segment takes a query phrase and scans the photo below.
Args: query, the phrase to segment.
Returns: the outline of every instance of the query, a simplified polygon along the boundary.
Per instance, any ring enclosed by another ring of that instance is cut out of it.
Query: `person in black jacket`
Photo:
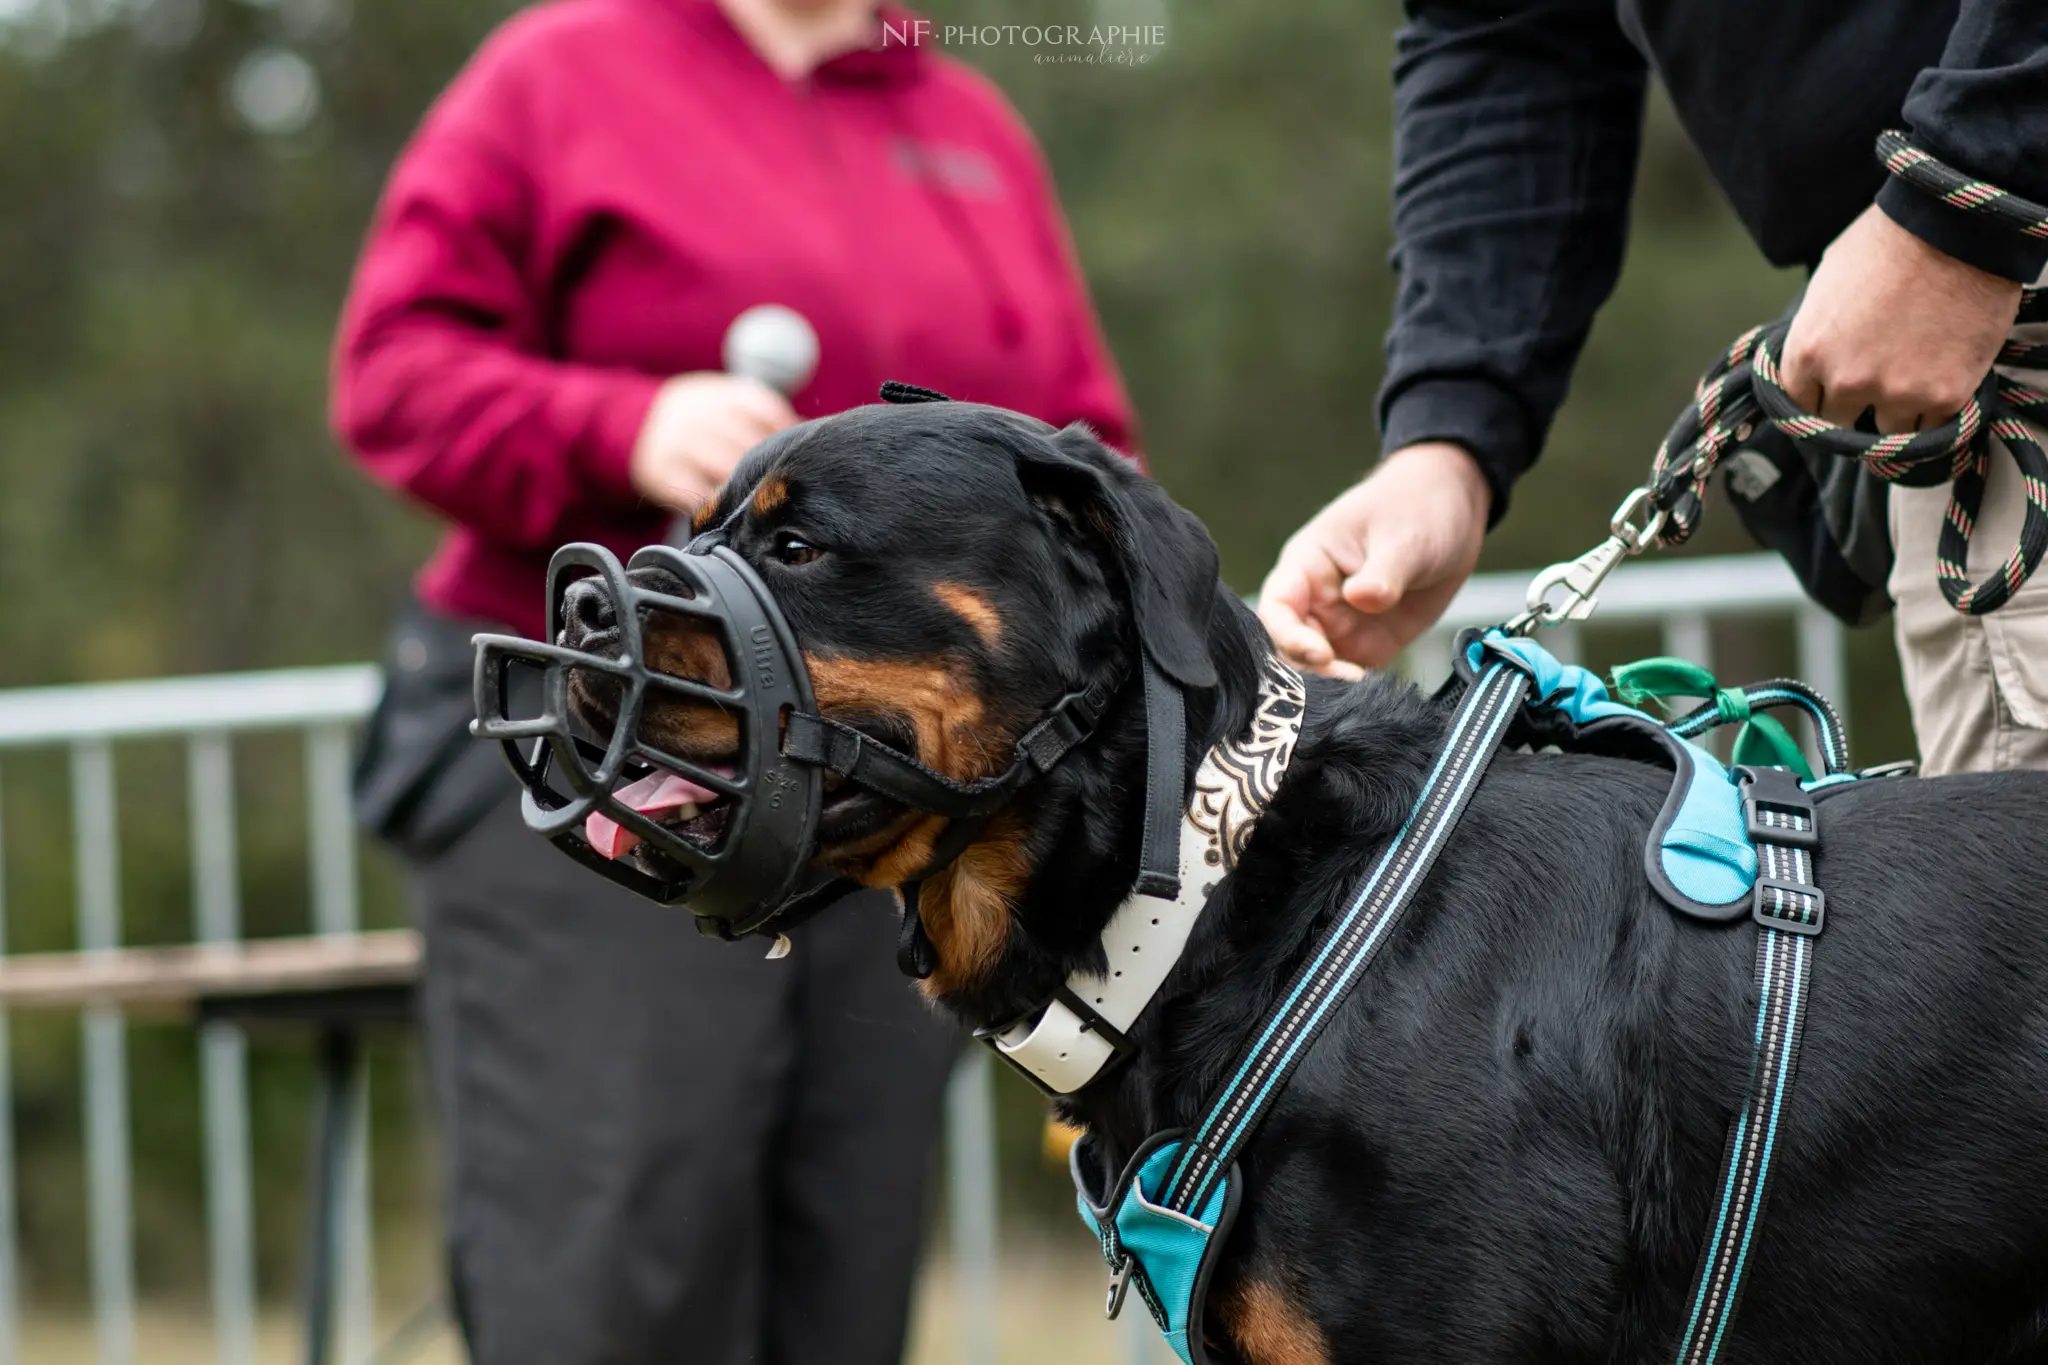
[[[1909,431],[1949,419],[1978,386],[2013,327],[2022,289],[2048,267],[2048,240],[2030,238],[1887,177],[1871,153],[1878,132],[1894,127],[1950,166],[2029,199],[2048,202],[2048,2],[2019,0],[1409,0],[1396,65],[1395,265],[1402,271],[1379,406],[1385,458],[1371,476],[1342,494],[1288,541],[1263,589],[1261,613],[1280,650],[1300,665],[1341,674],[1384,663],[1435,620],[1474,567],[1485,530],[1504,514],[1512,485],[1535,461],[1593,317],[1619,273],[1649,74],[1663,78],[1681,120],[1758,246],[1772,263],[1813,270],[1783,357],[1788,390],[1806,409],[1846,426],[1873,415],[1879,432]],[[1891,489],[1889,510],[1896,631],[1925,768],[1934,772],[2048,765],[2048,574],[1991,616],[1962,617],[1937,590],[1933,548],[1948,489]],[[1994,461],[1969,570],[1980,577],[2015,540],[2023,499],[2016,468],[2002,448]]]

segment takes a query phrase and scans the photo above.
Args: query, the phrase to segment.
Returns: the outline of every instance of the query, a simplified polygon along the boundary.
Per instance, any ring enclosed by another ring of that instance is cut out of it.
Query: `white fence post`
[[[1711,672],[1713,667],[1711,630],[1706,615],[1695,611],[1678,611],[1665,619],[1661,647],[1666,654],[1692,661]]]
[[[246,1042],[238,1025],[216,1020],[203,1026],[200,1042],[207,1203],[214,1318],[220,1365],[255,1365],[255,1293],[251,1161],[246,1074]],[[224,731],[194,733],[188,744],[187,772],[195,928],[200,943],[230,945],[241,938],[239,885],[231,740]]]
[[[987,1049],[972,1045],[956,1064],[947,1093],[946,1108],[950,1209],[961,1338],[961,1365],[998,1365],[997,1303],[998,1275],[996,1146],[992,1065]]]
[[[11,1043],[6,1012],[0,1010],[0,1365],[22,1365],[18,1253],[17,1181],[14,1157],[14,1123],[11,1072]],[[6,953],[6,906],[4,834],[0,834],[0,957]]]
[[[92,1288],[100,1365],[134,1365],[132,1198],[124,1018],[114,1007],[94,1006],[84,1011],[85,1113]],[[104,739],[90,739],[72,746],[72,769],[78,941],[83,951],[105,950],[119,946],[120,922],[114,766],[110,747]]]
[[[331,723],[310,727],[306,733],[306,770],[314,929],[321,935],[347,936],[361,928],[355,829],[351,808],[350,737],[345,724]],[[353,1085],[349,1085],[338,1201],[337,1361],[353,1365],[374,1350],[374,1280],[370,1202],[369,1076],[366,1053],[359,1051]]]

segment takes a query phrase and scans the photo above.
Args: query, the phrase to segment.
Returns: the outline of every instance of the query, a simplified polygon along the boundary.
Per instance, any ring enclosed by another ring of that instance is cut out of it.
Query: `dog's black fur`
[[[1502,754],[1397,938],[1343,1006],[1244,1156],[1245,1202],[1211,1301],[1211,1334],[1252,1365],[1346,1362],[1657,1362],[1672,1358],[1751,1055],[1756,929],[1682,920],[1653,895],[1642,873],[1642,840],[1670,784],[1667,772],[1621,758]],[[2048,1361],[2048,894],[2041,877],[2048,776],[1873,781],[1824,802],[1818,873],[1829,899],[1802,1059],[1747,1293],[1722,1359],[1804,1365]],[[1087,435],[965,403],[862,410],[791,429],[748,456],[708,520],[748,505],[733,540],[775,591],[815,671],[840,660],[946,660],[977,715],[988,771],[1008,763],[1008,743],[1058,697],[1139,637],[1189,689],[1188,763],[1248,722],[1266,641],[1254,618],[1217,581],[1215,551],[1197,521]],[[1139,1055],[1074,1098],[1069,1110],[1119,1158],[1150,1134],[1197,1118],[1310,945],[1402,821],[1436,750],[1449,711],[1404,684],[1378,677],[1350,686],[1313,678],[1298,754],[1242,860],[1203,915],[1182,962],[1133,1031]],[[1027,867],[985,962],[947,966],[944,934],[934,995],[972,1026],[1007,1020],[1101,957],[1096,935],[1134,881],[1143,786],[1143,715],[1133,686],[1092,741],[1015,801],[1013,834]],[[827,846],[884,842],[913,824],[877,798],[843,791],[828,814]],[[919,728],[884,704],[846,717],[901,745]],[[936,585],[965,585],[997,622],[963,616]]]

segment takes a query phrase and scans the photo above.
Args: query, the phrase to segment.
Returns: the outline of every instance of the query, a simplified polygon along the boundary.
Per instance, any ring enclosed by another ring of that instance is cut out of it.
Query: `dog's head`
[[[722,528],[724,543],[751,566],[779,606],[809,673],[819,713],[873,737],[960,783],[1006,770],[1020,735],[1077,686],[1140,649],[1189,696],[1192,740],[1216,712],[1220,668],[1247,681],[1254,673],[1240,612],[1220,594],[1216,550],[1198,521],[1080,426],[1057,429],[1003,410],[960,402],[868,407],[789,429],[752,452],[697,526]],[[939,957],[932,988],[940,994],[974,981],[1008,942],[1014,909],[1047,851],[1047,794],[1032,790],[991,818],[973,845],[925,884],[924,919]],[[816,858],[827,868],[869,886],[895,887],[927,866],[948,822],[828,774]],[[638,736],[649,745],[715,769],[735,759],[740,720],[713,699],[662,693],[646,701]],[[710,624],[680,614],[655,616],[641,626],[646,663],[655,671],[727,688],[731,665]],[[589,579],[569,590],[559,643],[601,653],[618,626],[601,583]],[[584,727],[608,736],[618,713],[616,688],[600,674],[574,676],[571,703]],[[716,839],[723,821],[715,794],[699,790],[656,811],[689,838]],[[1075,755],[1064,787],[1118,785],[1130,753]],[[1115,842],[1133,809],[1088,811],[1099,838]],[[633,570],[635,585],[669,591],[657,568]],[[1218,626],[1238,643],[1218,652]],[[660,858],[643,847],[625,856]]]

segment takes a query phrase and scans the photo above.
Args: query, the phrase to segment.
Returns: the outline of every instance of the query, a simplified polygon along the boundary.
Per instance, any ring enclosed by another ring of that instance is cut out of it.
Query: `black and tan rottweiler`
[[[1321,1362],[1656,1362],[1670,1359],[1752,1057],[1754,928],[1681,920],[1654,895],[1642,871],[1643,838],[1670,786],[1668,772],[1616,757],[1504,753],[1496,763],[1397,939],[1341,1008],[1244,1157],[1245,1199],[1209,1302],[1216,1350],[1255,1365]],[[1806,1365],[2048,1361],[2048,776],[1870,782],[1827,802],[1818,874],[1832,908],[1816,958],[1803,1057],[1748,1291],[1721,1359]],[[1133,600],[1145,602],[1146,645],[1207,684],[1189,689],[1186,765],[1248,724],[1268,643],[1255,619],[1219,581],[1214,546],[1198,521],[1088,435],[973,404],[871,407],[789,429],[755,450],[708,512],[776,595],[808,662],[820,708],[963,781],[1001,768],[1019,732],[1082,679],[1138,646]],[[1351,685],[1311,678],[1299,749],[1240,862],[1209,903],[1179,964],[1131,1033],[1137,1055],[1061,1105],[1118,1161],[1146,1136],[1197,1119],[1304,954],[1401,824],[1434,758],[1449,708],[1384,675]],[[1015,1019],[1081,968],[1101,969],[1099,934],[1136,876],[1144,774],[1144,708],[1131,685],[1093,738],[1014,799],[921,893],[933,1000],[975,1027]],[[945,822],[829,779],[820,861],[870,886],[893,886],[925,865]],[[677,699],[650,708],[641,728],[657,746],[716,765],[734,743],[734,722],[714,706]],[[719,652],[679,622],[647,642],[660,668],[718,683]],[[684,808],[707,839],[719,821],[709,804]],[[602,698],[583,697],[586,722],[608,726]]]

